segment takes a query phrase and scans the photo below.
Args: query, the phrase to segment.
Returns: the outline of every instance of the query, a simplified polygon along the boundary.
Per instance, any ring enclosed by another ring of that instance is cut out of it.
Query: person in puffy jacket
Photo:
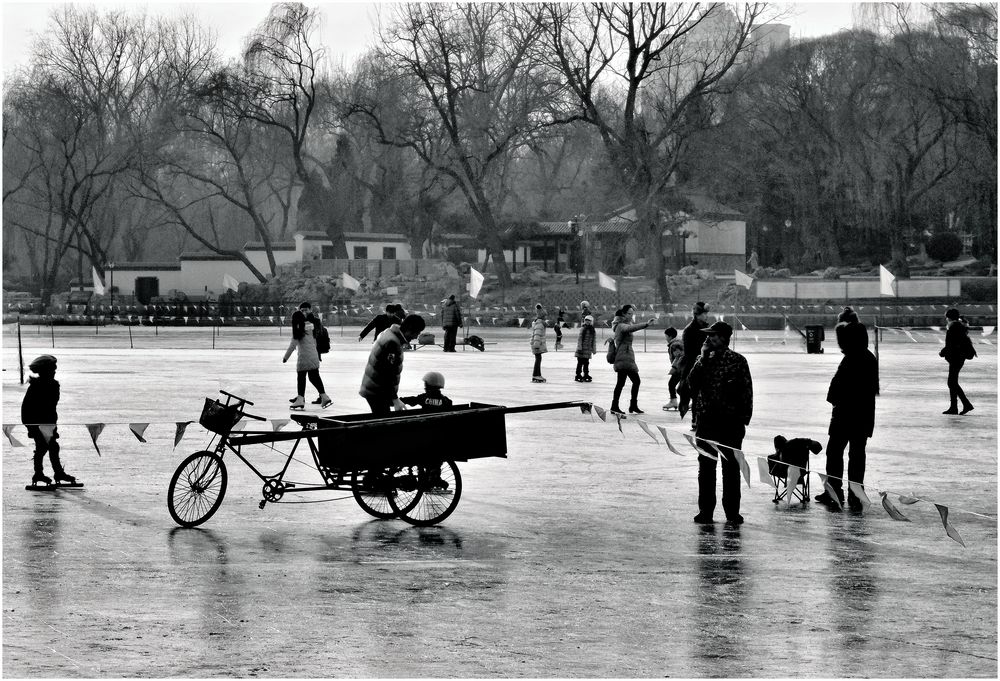
[[[668,359],[670,363],[668,387],[670,401],[661,408],[665,411],[673,411],[678,409],[677,392],[677,386],[681,379],[683,368],[685,351],[682,339],[678,338],[677,330],[673,327],[668,327],[664,333],[668,341]]]
[[[547,381],[541,374],[541,364],[542,356],[547,350],[545,336],[546,329],[545,322],[547,314],[540,304],[536,304],[536,315],[531,327],[531,336],[530,345],[534,358],[534,365],[532,377],[532,383],[543,383]]]
[[[592,378],[589,373],[589,365],[591,357],[596,353],[596,331],[594,327],[594,320],[593,316],[588,314],[583,318],[583,322],[578,337],[575,355],[577,362],[575,381],[580,382],[591,382]]]
[[[969,336],[968,327],[957,308],[951,308],[946,313],[947,326],[944,346],[938,356],[945,358],[949,365],[947,385],[949,390],[950,406],[942,413],[948,415],[964,415],[973,410],[973,406],[966,396],[958,381],[959,374],[966,360],[976,356],[976,352]],[[962,411],[958,412],[957,405],[960,400],[962,404]]]
[[[367,400],[374,416],[388,416],[393,408],[402,411],[405,407],[398,397],[398,388],[402,369],[404,348],[425,329],[425,321],[420,315],[410,314],[399,324],[394,324],[380,334],[374,342],[363,376],[359,394]]]
[[[443,346],[444,352],[456,352],[457,334],[458,328],[462,326],[463,320],[461,309],[455,299],[455,295],[451,295],[445,300],[441,313],[441,321],[444,332],[444,337]]]
[[[878,390],[878,368],[876,358],[868,349],[868,337],[866,328],[858,322],[847,321],[838,323],[836,330],[837,340],[844,356],[829,386],[827,400],[833,407],[828,435],[826,472],[829,486],[836,495],[836,499],[826,490],[814,499],[836,511],[843,507],[844,497],[843,493],[844,455],[846,448],[850,446],[847,480],[853,483],[863,484],[866,464],[866,442],[874,432],[876,397]],[[860,511],[863,502],[849,489],[848,500],[851,510]]]
[[[648,328],[654,323],[653,319],[640,323],[634,323],[634,305],[627,304],[617,311],[612,324],[612,329],[616,346],[615,359],[613,367],[617,375],[617,381],[614,390],[611,412],[618,414],[624,414],[619,405],[620,398],[626,379],[631,380],[631,396],[629,408],[629,413],[640,414],[645,413],[638,407],[637,400],[640,384],[640,378],[632,346],[634,332]]]
[[[56,482],[76,483],[75,478],[67,474],[63,468],[59,457],[60,447],[58,443],[59,436],[56,425],[58,417],[57,408],[60,397],[60,385],[54,378],[57,367],[57,358],[51,355],[42,355],[29,363],[29,369],[37,375],[29,378],[29,384],[21,405],[21,422],[27,427],[28,435],[33,439],[35,446],[33,462],[34,466],[33,485],[40,483],[51,484],[52,480],[43,473],[43,457],[48,453]]]

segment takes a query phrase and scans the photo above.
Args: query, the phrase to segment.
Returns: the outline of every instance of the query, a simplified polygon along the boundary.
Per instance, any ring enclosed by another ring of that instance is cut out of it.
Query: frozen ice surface
[[[885,334],[875,436],[869,443],[867,486],[945,503],[966,547],[948,538],[933,504],[897,505],[912,522],[896,522],[877,505],[862,516],[830,513],[818,504],[775,506],[770,489],[758,481],[755,457],[769,455],[774,434],[825,440],[830,411],[824,395],[840,356],[832,342],[824,355],[806,355],[798,337],[775,332],[738,336],[755,380],[755,412],[745,445],[752,469],[751,488],[743,488],[742,528],[695,526],[696,462],[676,413],[666,413],[666,354],[659,329],[636,341],[646,421],[665,426],[684,456],[679,458],[627,420],[622,429],[574,409],[507,416],[508,457],[460,463],[465,485],[459,508],[441,526],[421,529],[368,517],[350,497],[333,503],[277,503],[258,511],[261,483],[234,457],[228,457],[229,488],[221,510],[200,529],[177,529],[166,510],[166,485],[179,460],[209,442],[196,423],[173,450],[174,422],[197,419],[204,399],[222,388],[251,398],[254,413],[285,419],[294,389],[294,363],[281,364],[288,329],[223,329],[215,339],[208,328],[133,328],[132,350],[125,328],[56,328],[54,350],[48,328],[22,328],[25,359],[47,352],[59,357],[61,441],[66,468],[87,484],[84,490],[39,494],[23,490],[31,475],[30,449],[3,445],[3,675],[11,677],[512,677],[997,677],[997,336],[976,339],[979,355],[962,373],[962,384],[977,408],[966,417],[947,417],[946,363],[937,356],[941,333]],[[527,330],[481,328],[489,349],[445,354],[430,346],[406,355],[401,394],[416,394],[428,369],[443,372],[451,399],[512,406],[580,398],[608,408],[614,375],[600,354],[592,360],[593,384],[573,382],[575,331],[565,331],[565,349],[543,357],[544,384],[532,384]],[[325,414],[365,412],[357,390],[370,342],[356,343],[357,329],[336,329],[322,374],[335,404]],[[7,326],[3,346],[3,424],[19,422],[17,339]],[[275,473],[281,457],[261,446],[252,461]],[[106,422],[98,457],[82,423]],[[477,447],[441,432],[443,452]],[[143,445],[128,431],[128,422],[151,422]],[[285,501],[314,501],[344,494],[287,495]]]

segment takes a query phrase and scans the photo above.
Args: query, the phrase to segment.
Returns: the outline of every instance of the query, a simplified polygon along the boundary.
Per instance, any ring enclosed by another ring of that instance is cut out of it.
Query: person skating
[[[75,485],[77,480],[63,469],[60,459],[59,435],[56,425],[58,417],[57,408],[60,397],[60,384],[54,378],[57,368],[57,358],[51,355],[40,355],[29,364],[29,369],[37,375],[29,378],[29,384],[21,405],[21,419],[35,445],[33,461],[34,469],[32,484],[43,483],[49,485],[54,481],[44,474],[43,465],[44,456],[48,453],[55,483],[63,482]]]
[[[678,386],[678,392],[680,400],[678,408],[681,418],[689,411],[691,398],[686,379],[701,351],[704,338],[702,330],[709,326],[707,319],[709,308],[705,303],[700,301],[695,303],[692,312],[692,319],[682,331],[682,340],[684,348],[684,356],[681,371],[681,376]],[[692,414],[692,429],[696,428],[697,414]]]
[[[332,405],[332,400],[325,392],[324,384],[319,371],[321,360],[318,350],[314,333],[320,323],[316,317],[310,312],[304,313],[300,323],[293,315],[293,337],[283,357],[283,363],[287,362],[293,351],[297,352],[296,370],[297,374],[297,395],[293,400],[290,408],[294,410],[305,409],[305,398],[306,378],[319,391],[319,404],[324,409]],[[312,308],[308,303],[303,303],[299,311],[303,312]]]
[[[556,339],[555,346],[555,350],[559,350],[562,349],[562,326],[564,323],[564,314],[561,308],[556,308],[556,318],[554,324],[554,328]]]
[[[631,380],[631,395],[628,413],[637,414],[645,413],[638,406],[637,401],[640,384],[640,378],[633,350],[633,334],[637,331],[647,328],[654,323],[653,318],[641,323],[633,323],[634,317],[634,306],[626,303],[616,314],[612,323],[612,329],[616,346],[615,356],[613,367],[617,375],[617,379],[613,394],[611,412],[618,414],[624,414],[619,405],[620,398],[626,380]]]
[[[390,303],[385,306],[384,313],[375,316],[362,330],[359,335],[359,342],[374,330],[373,338],[373,342],[381,332],[390,327],[392,324],[401,322],[405,315],[401,305]]]
[[[673,327],[669,327],[663,331],[668,341],[668,359],[670,363],[668,387],[670,401],[662,407],[663,411],[674,411],[678,409],[677,392],[677,386],[680,381],[683,369],[684,353],[684,348],[683,341],[678,337],[677,330]]]
[[[976,352],[969,337],[968,326],[957,308],[951,308],[946,313],[947,325],[944,348],[939,352],[939,356],[945,358],[949,365],[947,382],[950,403],[948,409],[941,413],[948,415],[964,415],[973,410],[973,406],[966,396],[958,381],[960,372],[966,360],[971,359],[976,356]],[[959,400],[962,404],[962,411],[959,413],[957,406]]]
[[[594,327],[594,319],[592,315],[588,315],[583,318],[582,325],[578,337],[575,355],[577,361],[575,381],[580,382],[591,382],[592,378],[589,372],[589,366],[591,357],[596,353],[596,331]]]
[[[425,320],[417,314],[410,314],[399,324],[394,324],[380,334],[376,339],[369,356],[363,376],[359,394],[367,400],[374,416],[388,416],[393,408],[397,410],[406,409],[397,394],[404,357],[404,348],[425,329]]]
[[[463,320],[462,313],[454,295],[450,295],[445,301],[441,312],[441,321],[444,334],[443,348],[444,352],[456,352],[457,334],[458,328],[462,326]]]
[[[536,309],[535,318],[532,323],[530,345],[534,358],[534,364],[532,378],[532,383],[545,383],[546,379],[541,374],[541,367],[542,355],[547,352],[545,336],[546,327],[545,322],[547,315],[545,311],[540,304],[536,304],[535,311]]]
[[[836,500],[827,490],[815,497],[816,501],[836,510],[843,507],[844,452],[849,444],[848,481],[863,484],[866,464],[866,443],[874,431],[876,397],[878,390],[878,371],[876,358],[868,349],[868,337],[866,328],[858,322],[847,321],[838,323],[836,330],[837,341],[844,356],[829,386],[827,400],[833,407],[828,434],[826,473],[829,485],[836,495]],[[861,502],[849,488],[848,502],[851,509],[857,511],[861,509]]]
[[[696,437],[699,449],[719,452],[722,463],[722,503],[728,523],[739,524],[744,520],[740,513],[741,479],[740,465],[733,450],[741,449],[746,427],[751,421],[753,409],[753,391],[751,374],[745,358],[729,348],[733,327],[720,321],[702,330],[704,341],[701,355],[694,362],[687,379],[695,410],[698,415]],[[698,457],[698,503],[699,511],[693,520],[697,523],[712,523],[716,500],[716,460],[701,452]],[[710,444],[706,441],[718,442],[723,448]]]

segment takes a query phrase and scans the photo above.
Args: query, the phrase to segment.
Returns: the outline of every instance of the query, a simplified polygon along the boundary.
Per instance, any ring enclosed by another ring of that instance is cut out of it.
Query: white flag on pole
[[[735,278],[735,282],[737,285],[747,289],[750,289],[754,280],[753,278],[742,272],[738,270],[734,270]]]
[[[484,282],[484,275],[475,269],[470,267],[470,276],[469,293],[470,297],[474,299],[477,298],[479,292]]]
[[[227,273],[223,277],[223,287],[228,290],[238,291],[239,282],[236,278],[231,275]]]
[[[883,295],[896,297],[897,293],[897,289],[896,280],[893,274],[881,264],[879,268],[880,276],[880,294]]]
[[[359,290],[360,286],[360,282],[345,272],[346,273],[342,273],[342,288],[349,289],[355,291]]]
[[[105,288],[101,279],[95,267],[92,266],[93,286],[93,290],[94,294],[99,295],[105,295]]]
[[[599,286],[606,289],[617,292],[617,283],[615,279],[606,274],[602,272],[598,272]]]

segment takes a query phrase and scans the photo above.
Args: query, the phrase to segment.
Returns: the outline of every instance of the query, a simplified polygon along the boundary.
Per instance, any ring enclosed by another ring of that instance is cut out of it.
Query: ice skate
[[[582,376],[578,375],[573,379],[577,382],[584,382],[584,380]]]
[[[321,408],[325,409],[334,403],[332,400],[326,393],[322,393],[319,397],[317,402],[321,405]]]
[[[540,376],[533,376],[532,378],[532,382],[535,383],[545,383],[546,379]]]
[[[678,402],[676,398],[671,398],[669,402],[662,407],[662,411],[678,411]]]
[[[311,402],[311,404],[318,404],[316,405],[322,404],[323,397],[321,395]],[[290,400],[293,401],[295,400]]]
[[[625,412],[621,409],[618,403],[613,403],[610,409],[610,412],[616,414],[624,416]]]
[[[33,474],[32,481],[32,486],[38,485],[40,483],[44,485],[52,485],[52,479],[40,472]]]
[[[639,408],[636,402],[632,402],[629,407],[629,414],[641,414],[646,413]]]
[[[295,401],[290,405],[290,409],[295,410],[303,410],[305,405],[304,397],[300,395],[295,398]]]
[[[77,483],[76,478],[68,474],[64,471],[55,474],[54,477],[56,483],[65,483],[71,485],[76,485]]]
[[[585,382],[592,382],[592,377],[589,375],[584,375],[583,380]]]

